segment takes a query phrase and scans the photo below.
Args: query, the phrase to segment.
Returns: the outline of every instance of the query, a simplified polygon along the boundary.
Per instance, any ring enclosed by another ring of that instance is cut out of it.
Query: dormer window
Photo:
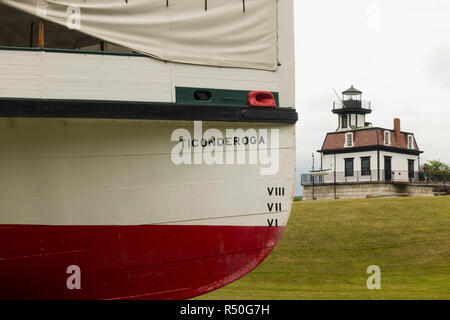
[[[353,138],[353,133],[346,133],[345,138],[345,147],[353,147],[354,143]]]
[[[409,134],[411,135],[408,135],[407,139],[408,149],[414,149],[413,136],[414,135]]]
[[[384,131],[384,144],[388,146],[391,145],[390,132],[391,131]]]

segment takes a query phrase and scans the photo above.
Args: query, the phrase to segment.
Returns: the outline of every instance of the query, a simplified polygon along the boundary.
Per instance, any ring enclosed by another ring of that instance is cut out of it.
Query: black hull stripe
[[[14,99],[2,98],[0,101],[0,117],[28,117],[51,118],[89,118],[112,119],[143,119],[166,120],[184,120],[191,121],[195,120],[229,122],[255,122],[278,123],[296,123],[298,119],[298,113],[293,109],[253,107],[211,106],[187,105],[164,103],[149,103],[118,101],[61,100],[45,99]]]

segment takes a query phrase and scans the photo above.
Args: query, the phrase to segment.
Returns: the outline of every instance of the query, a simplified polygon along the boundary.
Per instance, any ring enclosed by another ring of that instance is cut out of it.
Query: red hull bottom
[[[0,299],[184,299],[194,297],[216,289],[240,278],[252,270],[263,261],[277,243],[285,227],[183,226],[44,226],[0,225]],[[67,282],[78,283],[73,277],[78,277],[81,288],[68,288]],[[79,273],[70,269],[68,274],[68,266],[79,266]]]

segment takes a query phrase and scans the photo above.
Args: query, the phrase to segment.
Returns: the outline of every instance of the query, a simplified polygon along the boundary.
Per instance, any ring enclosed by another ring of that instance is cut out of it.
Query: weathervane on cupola
[[[371,126],[371,123],[365,121],[366,114],[370,114],[372,111],[370,101],[362,101],[362,92],[356,88],[352,85],[350,88],[342,92],[342,99],[333,102],[333,108],[332,112],[338,115],[338,129],[335,131],[344,131],[357,129]],[[337,94],[335,90],[336,96]]]

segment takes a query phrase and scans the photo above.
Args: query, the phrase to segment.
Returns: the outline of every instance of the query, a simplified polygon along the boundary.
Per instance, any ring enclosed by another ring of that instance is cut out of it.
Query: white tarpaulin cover
[[[28,13],[109,42],[126,47],[138,52],[169,61],[207,65],[252,68],[270,70],[277,70],[277,0],[128,0],[0,0],[1,3]]]

